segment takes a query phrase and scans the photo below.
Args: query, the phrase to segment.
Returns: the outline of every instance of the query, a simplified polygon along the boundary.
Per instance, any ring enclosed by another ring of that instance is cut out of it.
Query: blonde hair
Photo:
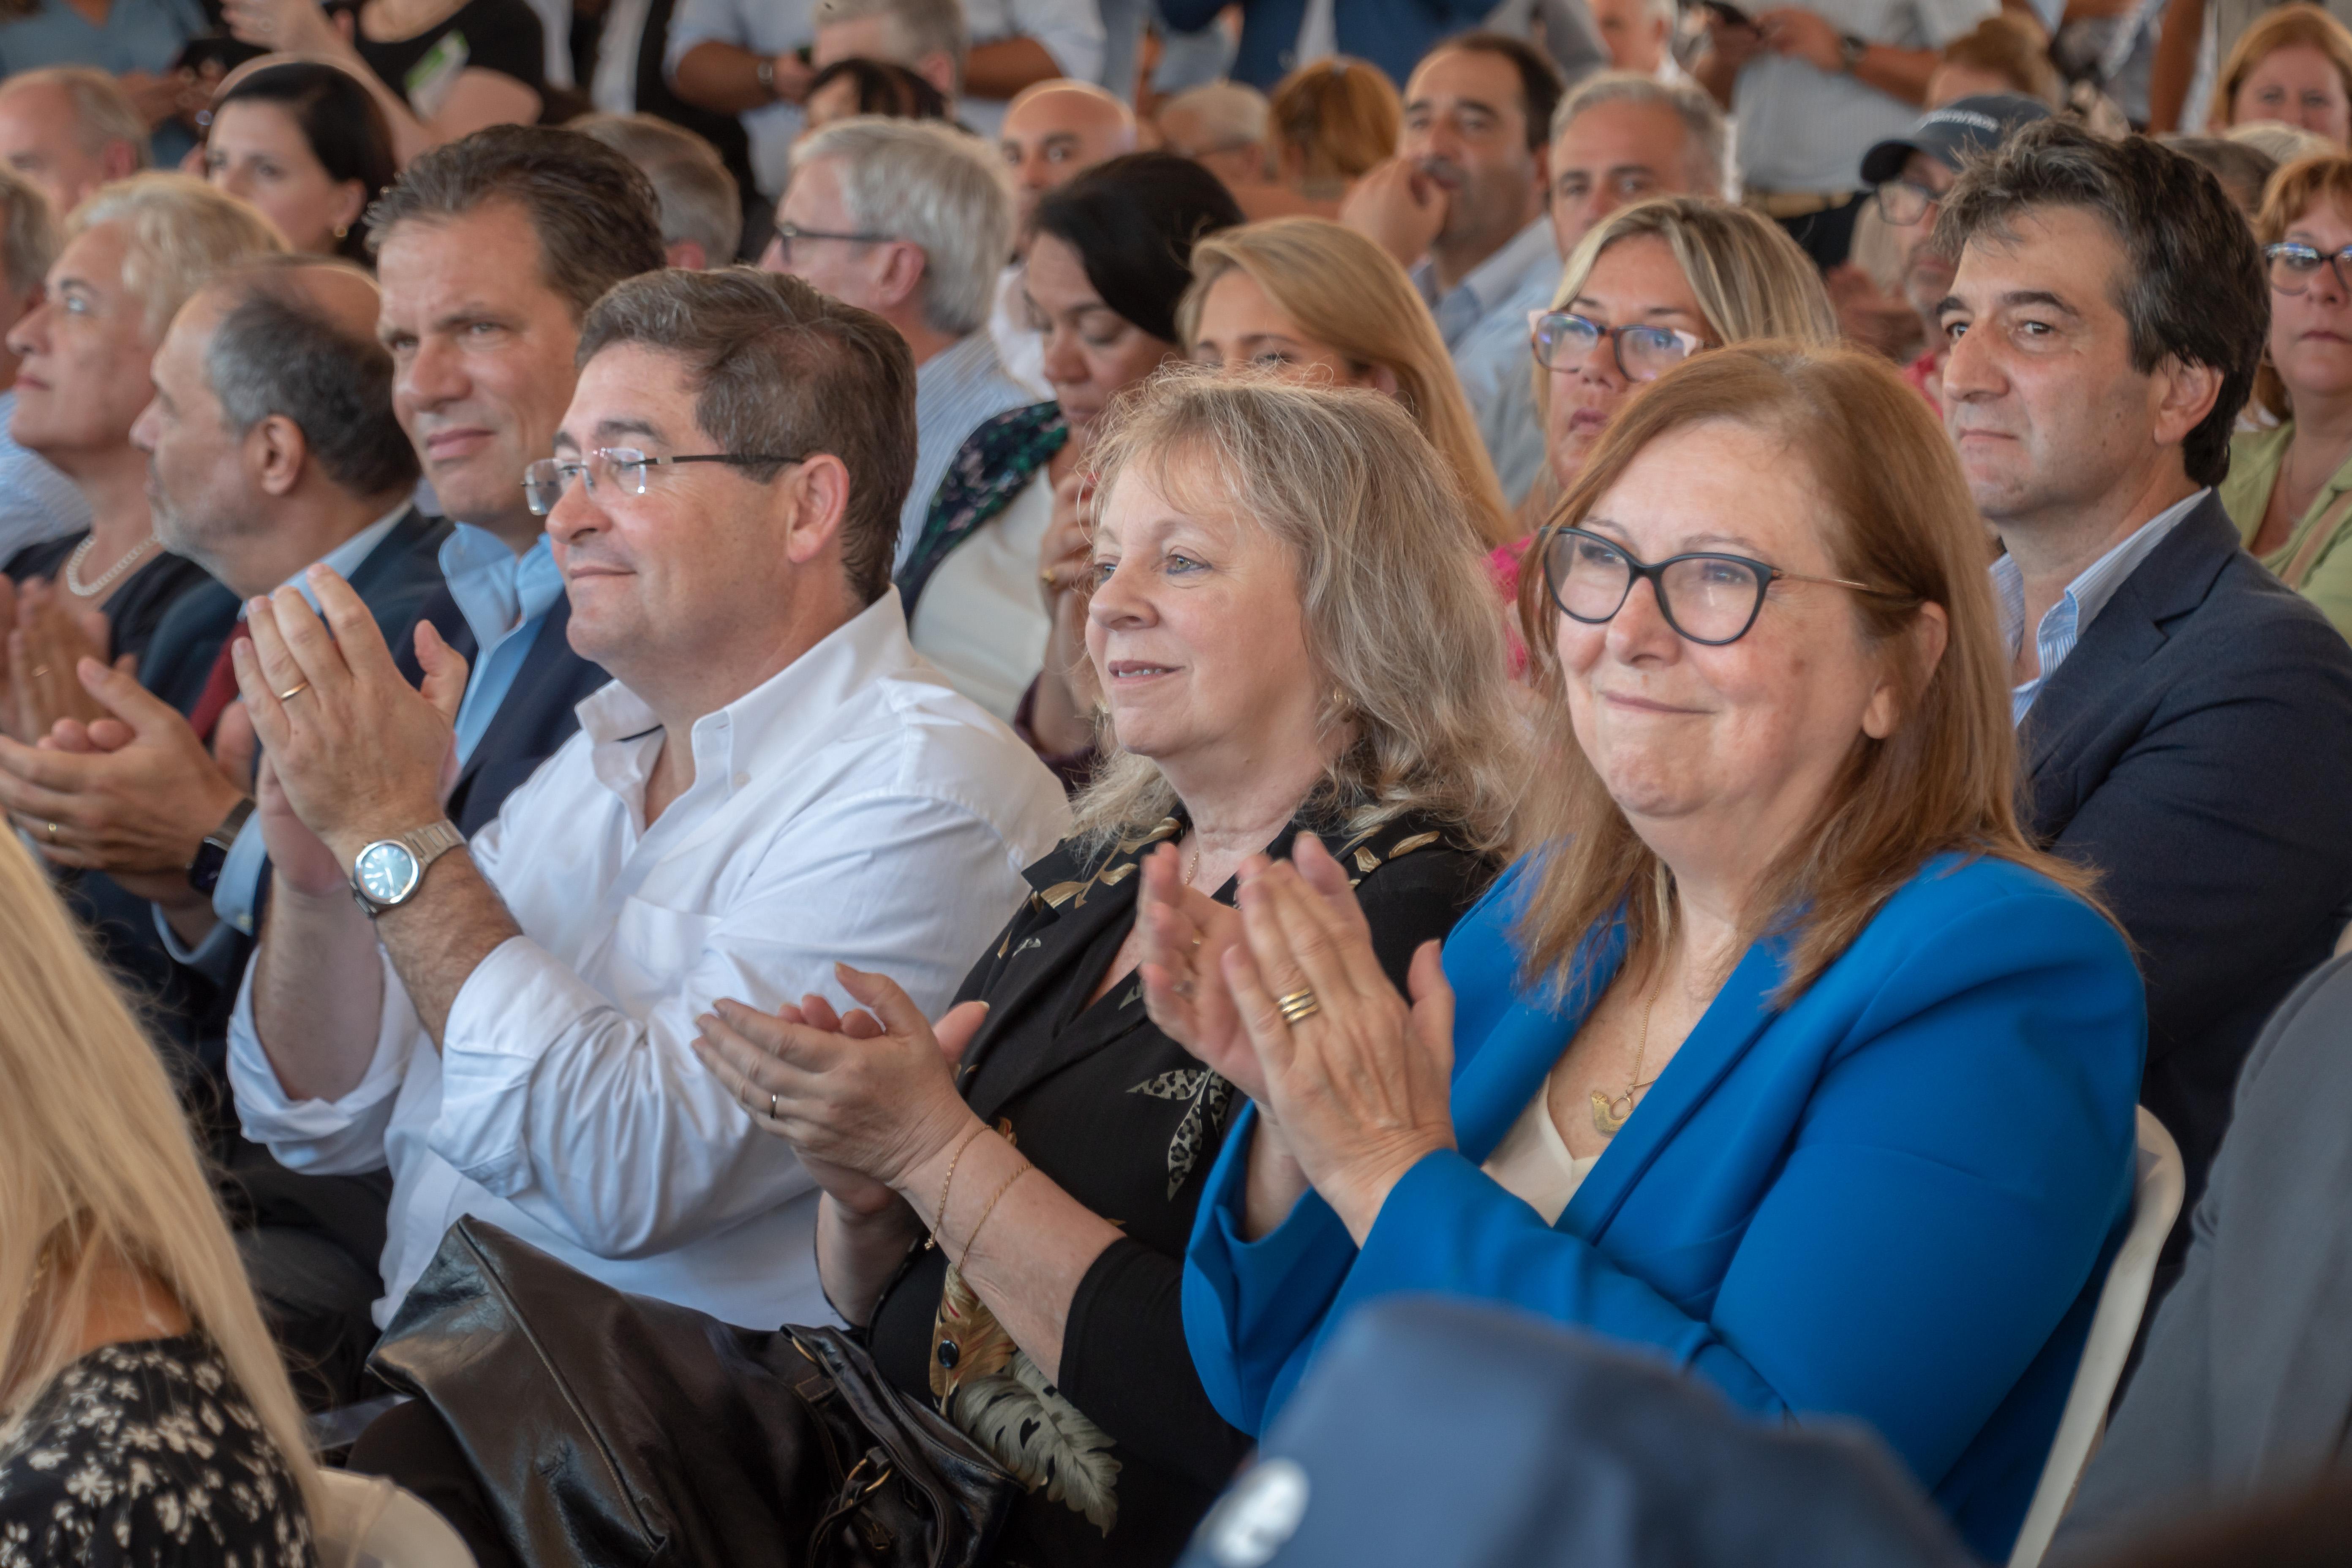
[[[1175,321],[1187,347],[1196,341],[1202,310],[1214,282],[1235,269],[1247,274],[1308,339],[1328,346],[1359,370],[1378,365],[1396,377],[1397,397],[1450,467],[1471,509],[1474,528],[1491,548],[1520,536],[1451,361],[1426,305],[1400,265],[1381,247],[1351,228],[1321,218],[1295,216],[1212,233],[1196,242],[1192,258],[1194,279],[1179,303]]]
[[[2320,6],[2297,2],[2263,12],[2241,33],[2221,70],[2214,91],[2211,124],[2222,128],[2233,124],[2234,99],[2246,79],[2270,55],[2288,47],[2309,47],[2323,55],[2336,69],[2348,97],[2352,97],[2352,32]]]
[[[1122,475],[1133,469],[1180,509],[1230,517],[1265,531],[1294,564],[1313,679],[1324,691],[1318,736],[1352,725],[1355,740],[1333,757],[1309,802],[1344,817],[1360,833],[1408,810],[1447,821],[1470,847],[1495,848],[1506,841],[1520,779],[1499,624],[1465,506],[1447,467],[1397,401],[1372,391],[1306,386],[1262,374],[1208,374],[1181,364],[1161,373],[1116,402],[1089,449],[1096,514]],[[1108,719],[1100,723],[1104,757],[1094,782],[1075,804],[1076,835],[1097,850],[1156,825],[1180,804],[1172,787],[1151,759],[1122,751]]]
[[[1654,236],[1666,243],[1700,307],[1702,316],[1718,346],[1777,337],[1815,346],[1837,342],[1841,331],[1817,268],[1780,226],[1744,207],[1702,197],[1671,195],[1615,210],[1592,226],[1568,257],[1549,309],[1567,310],[1582,291],[1602,252],[1620,240]],[[1538,419],[1549,421],[1551,377],[1530,355]]]
[[[2326,205],[2352,219],[2352,153],[2339,149],[2289,164],[2272,174],[2252,222],[2257,243],[2264,247],[2284,239],[2294,222],[2316,207]],[[2266,349],[2253,383],[2252,399],[2281,420],[2293,417],[2292,396]]]
[[[289,248],[277,227],[257,209],[190,174],[150,170],[101,186],[76,207],[66,222],[65,237],[68,241],[103,224],[121,222],[129,233],[122,276],[126,288],[143,300],[149,335],[159,338],[179,310],[213,275],[236,263]]]
[[[1282,79],[1269,96],[1276,148],[1295,157],[1297,174],[1310,195],[1353,181],[1394,154],[1402,131],[1402,110],[1398,90],[1382,71],[1364,60],[1336,56],[1298,68]]]
[[[2021,864],[2088,898],[2091,875],[2035,847],[2018,823],[2009,668],[1984,563],[1983,529],[1948,440],[1925,403],[1882,357],[1856,348],[1781,342],[1755,343],[1696,356],[1637,394],[1604,435],[1557,512],[1553,528],[1580,524],[1653,442],[1698,424],[1723,421],[1779,437],[1822,500],[1819,527],[1836,576],[1871,584],[1886,595],[1850,594],[1863,643],[1876,654],[1904,661],[1900,720],[1884,741],[1859,733],[1813,821],[1768,869],[1753,907],[1742,913],[1748,940],[1780,933],[1792,938],[1782,1001],[1803,991],[1847,948],[1885,901],[1932,857],[1951,851]],[[1519,929],[1528,981],[1569,986],[1577,951],[1594,928],[1623,907],[1629,973],[1639,975],[1661,959],[1674,923],[1672,873],[1635,831],[1567,728],[1566,683],[1552,634],[1554,610],[1541,565],[1548,529],[1522,574],[1519,608],[1537,683],[1560,734],[1538,775],[1549,787],[1528,808],[1529,838],[1543,855]],[[1912,633],[1927,603],[1942,605],[1948,626],[1942,658],[1923,668]]]
[[[14,835],[0,843],[0,1441],[13,1436],[29,1407],[76,1356],[98,1269],[111,1261],[142,1270],[170,1293],[218,1350],[316,1516],[321,1499],[298,1405],[163,1068],[122,998]]]

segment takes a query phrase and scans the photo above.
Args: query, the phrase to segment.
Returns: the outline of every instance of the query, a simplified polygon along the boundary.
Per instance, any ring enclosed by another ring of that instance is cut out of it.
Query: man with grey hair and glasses
[[[774,1010],[819,993],[848,1006],[835,963],[892,973],[934,1014],[1025,890],[1021,872],[1067,831],[1061,789],[1012,732],[949,689],[911,647],[888,569],[914,447],[911,356],[889,325],[793,279],[739,268],[659,271],[615,285],[581,324],[576,388],[546,458],[516,478],[543,516],[571,601],[570,641],[616,679],[580,705],[581,730],[468,842],[443,805],[463,662],[427,644],[424,691],[410,687],[347,585],[331,571],[310,574],[324,619],[290,588],[256,604],[236,668],[266,751],[259,808],[275,869],[274,897],[230,1026],[230,1073],[246,1130],[296,1170],[392,1174],[379,1322],[390,1321],[458,1217],[483,1217],[605,1283],[745,1324],[831,1321],[813,1259],[817,1199],[810,1173],[757,1121],[771,1110],[696,1060],[697,1020],[723,996]]]
[[[933,122],[860,117],[829,125],[805,137],[794,150],[793,176],[777,213],[777,231],[761,262],[763,268],[801,278],[829,295],[877,314],[899,332],[915,362],[917,449],[911,485],[901,511],[896,567],[919,537],[932,497],[955,454],[976,427],[1001,413],[1036,401],[1005,373],[986,327],[999,269],[1012,242],[1012,203],[982,142]]]
[[[19,446],[6,431],[14,412],[19,355],[0,343],[0,562],[12,557],[21,549],[88,528],[90,508],[72,481],[45,459]],[[38,188],[16,174],[0,170],[0,333],[5,333],[42,300],[46,277],[61,244],[50,204]]]

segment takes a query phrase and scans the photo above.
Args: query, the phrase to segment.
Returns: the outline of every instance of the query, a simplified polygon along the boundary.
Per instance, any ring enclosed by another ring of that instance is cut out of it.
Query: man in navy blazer
[[[2101,896],[2137,948],[2148,994],[2149,1036],[2142,1100],[2181,1145],[2193,1203],[2230,1119],[2233,1085],[2263,1022],[2300,978],[2329,955],[2352,885],[2352,653],[2322,615],[2245,555],[2212,488],[2227,471],[2230,437],[2266,340],[2268,293],[2253,238],[2214,178],[2179,154],[2139,136],[2105,143],[2067,122],[2034,124],[1963,175],[1943,203],[1937,242],[1958,255],[1957,277],[1939,317],[1952,341],[1944,413],[1974,498],[2006,547],[1992,579],[2011,652],[2027,819],[2056,850],[2098,869]]]
[[[459,770],[449,816],[468,836],[494,818],[506,797],[577,729],[574,706],[609,679],[570,647],[564,584],[540,519],[530,510],[520,477],[527,463],[551,455],[554,433],[573,392],[578,327],[590,305],[615,282],[665,265],[656,196],[639,171],[621,154],[576,132],[500,126],[436,150],[415,162],[370,215],[384,300],[379,331],[398,362],[393,405],[453,527],[440,555],[446,584],[425,615],[469,665],[468,686],[456,721]],[[416,681],[422,667],[406,639],[392,644],[404,672]]]
[[[1369,60],[1402,86],[1428,49],[1445,37],[1479,27],[1495,9],[1494,0],[1331,0],[1323,9],[1330,29],[1322,50]],[[1228,73],[1232,79],[1268,91],[1307,58],[1301,55],[1302,32],[1318,0],[1244,0],[1239,49]],[[1177,31],[1196,31],[1213,25],[1228,0],[1159,0],[1160,15]]]

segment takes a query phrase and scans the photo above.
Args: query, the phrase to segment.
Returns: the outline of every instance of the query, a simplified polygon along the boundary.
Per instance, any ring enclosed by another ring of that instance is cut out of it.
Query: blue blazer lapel
[[[1452,1110],[1458,1151],[1474,1163],[1483,1163],[1503,1139],[1577,1033],[1596,1001],[1613,980],[1623,958],[1623,925],[1613,919],[1589,943],[1577,961],[1580,976],[1557,1005],[1546,1002],[1544,991],[1518,993],[1482,1037],[1475,1056],[1459,1065],[1453,1088]]]
[[[1668,1063],[1574,1194],[1557,1226],[1588,1239],[1597,1239],[1660,1152],[1780,1015],[1770,998],[1785,978],[1782,944],[1775,939],[1752,944],[1694,1029]]]

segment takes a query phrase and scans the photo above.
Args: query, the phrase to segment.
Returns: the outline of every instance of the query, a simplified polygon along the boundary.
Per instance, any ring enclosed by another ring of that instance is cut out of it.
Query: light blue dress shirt
[[[917,371],[916,416],[919,447],[912,481],[902,511],[893,572],[903,568],[919,538],[934,495],[958,451],[979,426],[1000,414],[1038,401],[1006,373],[989,331],[976,331],[926,361]]]
[[[2040,673],[2012,689],[2012,722],[2021,724],[2042,689],[2125,580],[2211,490],[2202,489],[2162,511],[2086,568],[2042,617],[2034,631]],[[2021,571],[2011,557],[2003,553],[1990,569],[2002,637],[2012,659],[2022,647],[2025,615]]]
[[[218,968],[224,980],[233,942],[229,931],[251,935],[261,873],[268,857],[260,822],[257,816],[248,816],[223,862],[212,901],[219,924],[192,949],[178,939],[159,908],[153,911],[156,928],[173,960],[208,973]],[[404,500],[398,507],[347,540],[318,562],[349,580],[410,508]],[[280,585],[295,587],[316,610],[317,599],[307,580],[307,567]]]
[[[530,550],[518,558],[509,545],[488,531],[467,523],[453,522],[451,531],[437,556],[450,592],[478,647],[455,727],[459,765],[467,763],[511,688],[553,605],[565,589],[548,536],[541,532]]]
[[[91,520],[89,505],[74,483],[42,458],[16,444],[7,433],[16,397],[12,388],[0,393],[0,562],[26,547],[89,528]]]
[[[1548,215],[1540,215],[1443,296],[1437,293],[1433,265],[1425,258],[1412,270],[1412,279],[1430,307],[1506,495],[1517,498],[1526,492],[1542,461],[1542,432],[1535,413],[1531,384],[1528,314],[1547,309],[1559,284],[1562,266]]]

